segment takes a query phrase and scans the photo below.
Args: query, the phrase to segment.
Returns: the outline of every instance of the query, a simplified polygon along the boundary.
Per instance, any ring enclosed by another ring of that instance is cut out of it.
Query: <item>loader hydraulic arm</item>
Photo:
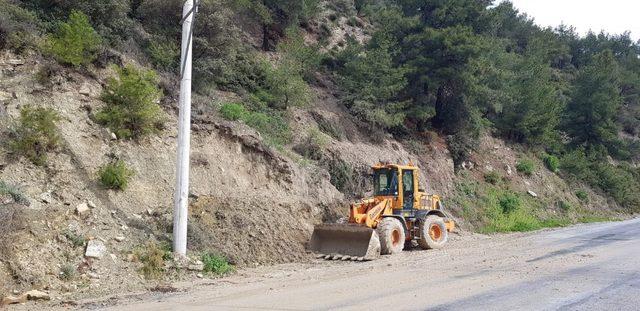
[[[376,203],[374,202],[365,202],[351,205],[351,209],[350,222],[359,224],[363,224],[370,228],[375,228],[378,222],[383,214],[387,208],[391,208],[391,201],[388,199],[384,199]]]

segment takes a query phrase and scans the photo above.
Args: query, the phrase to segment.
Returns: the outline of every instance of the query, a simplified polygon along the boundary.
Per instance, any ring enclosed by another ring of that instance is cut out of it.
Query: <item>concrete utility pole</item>
[[[181,75],[179,107],[177,157],[176,176],[176,186],[174,200],[173,245],[173,250],[177,255],[186,256],[187,242],[188,210],[189,179],[190,159],[190,136],[191,114],[192,47],[193,20],[197,5],[194,8],[194,0],[186,0],[183,7],[182,20],[181,66]]]

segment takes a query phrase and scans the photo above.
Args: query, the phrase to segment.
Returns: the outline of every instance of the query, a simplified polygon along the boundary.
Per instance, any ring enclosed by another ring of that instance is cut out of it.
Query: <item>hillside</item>
[[[227,274],[227,262],[239,268],[268,264],[309,261],[313,257],[304,249],[315,224],[334,221],[346,215],[348,203],[370,191],[369,166],[380,161],[418,164],[426,191],[441,194],[462,231],[485,233],[520,231],[626,217],[639,210],[637,152],[639,123],[636,90],[640,88],[636,45],[623,36],[594,35],[583,39],[561,29],[540,29],[507,4],[492,8],[480,1],[461,1],[449,5],[469,9],[442,25],[431,22],[440,11],[453,15],[449,6],[417,8],[413,1],[362,1],[301,1],[301,7],[285,1],[202,0],[196,23],[189,250],[191,261],[178,268],[170,253],[175,162],[180,1],[76,1],[47,5],[40,1],[0,1],[0,223],[0,297],[36,289],[49,292],[55,305],[76,299],[149,288],[168,282]],[[491,17],[502,26],[486,30],[480,22]],[[581,45],[599,46],[589,56]],[[620,69],[603,77],[603,67]],[[433,12],[429,18],[420,18],[418,12]],[[558,48],[538,47],[541,42]]]

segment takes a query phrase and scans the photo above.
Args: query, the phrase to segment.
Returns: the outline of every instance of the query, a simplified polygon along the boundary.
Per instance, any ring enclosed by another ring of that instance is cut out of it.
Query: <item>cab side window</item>
[[[405,194],[412,194],[414,185],[413,184],[413,171],[404,171],[403,174],[403,190]]]

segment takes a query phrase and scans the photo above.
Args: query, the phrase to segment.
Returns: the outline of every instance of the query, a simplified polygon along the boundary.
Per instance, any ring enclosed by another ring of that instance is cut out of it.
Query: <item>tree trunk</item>
[[[436,115],[433,119],[433,124],[435,128],[442,129],[445,125],[446,121],[446,117],[444,116],[445,112],[445,86],[441,84],[438,88],[436,97],[435,108]]]

